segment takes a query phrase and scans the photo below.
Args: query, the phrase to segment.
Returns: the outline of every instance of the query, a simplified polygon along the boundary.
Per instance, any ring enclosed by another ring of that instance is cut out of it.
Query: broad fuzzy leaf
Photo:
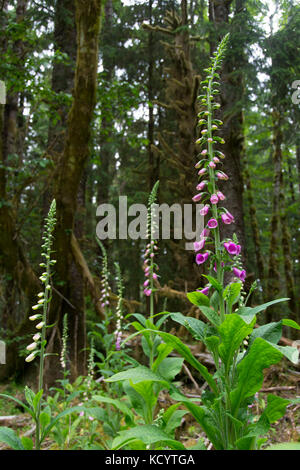
[[[255,317],[249,326],[238,314],[227,314],[224,321],[218,328],[221,338],[221,342],[219,346],[219,353],[222,360],[225,366],[226,370],[229,370],[234,355],[238,350],[244,338],[249,335],[252,331],[255,323]]]
[[[209,306],[209,299],[207,296],[200,292],[196,291],[188,293],[187,292],[187,297],[189,301],[193,304],[197,306],[203,306],[201,305],[208,306]]]
[[[269,343],[262,338],[256,338],[250,348],[248,353],[237,366],[238,378],[237,386],[231,393],[232,414],[235,415],[240,405],[246,398],[254,395],[261,388],[263,381],[263,370],[268,367],[279,362],[284,355],[270,343]]]
[[[119,449],[137,440],[142,442],[147,445],[163,445],[167,446],[172,449],[185,450],[184,445],[179,442],[175,440],[170,438],[168,434],[161,430],[158,426],[152,425],[142,425],[129,429],[125,431],[121,431],[117,437],[113,441],[111,446],[113,450]]]
[[[213,378],[205,366],[202,365],[193,355],[190,350],[180,339],[173,335],[168,333],[159,331],[160,332],[156,332],[166,343],[171,345],[179,354],[181,354],[184,359],[197,370],[199,371],[202,376],[207,382],[213,392],[217,394],[217,387],[215,382]]]
[[[14,450],[25,450],[25,449],[20,438],[16,435],[15,431],[7,427],[0,427],[0,442],[2,442],[6,444],[11,448]]]
[[[107,379],[106,378],[106,382],[114,382],[119,381],[130,380],[134,383],[145,381],[160,382],[168,386],[168,382],[162,377],[152,371],[148,368],[144,366],[137,366],[139,367],[132,368],[125,371],[120,372]]]

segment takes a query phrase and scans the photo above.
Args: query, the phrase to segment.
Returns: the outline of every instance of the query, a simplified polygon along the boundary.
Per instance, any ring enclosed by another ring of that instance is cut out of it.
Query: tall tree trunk
[[[97,205],[109,202],[109,186],[111,179],[112,163],[113,159],[112,146],[109,137],[112,131],[113,122],[111,118],[109,118],[110,109],[106,109],[104,105],[101,110],[101,126],[99,130],[100,162],[98,169],[97,203]],[[104,19],[101,34],[103,43],[105,46],[109,44],[110,38],[112,31],[113,13],[114,15],[112,0],[108,0],[105,5],[104,14]],[[110,85],[114,77],[114,72],[115,64],[108,47],[103,47],[102,60],[104,75],[104,80]],[[104,240],[104,245],[106,246],[106,240]]]
[[[273,158],[274,172],[273,195],[271,226],[271,234],[269,254],[269,265],[267,285],[267,298],[269,299],[277,297],[280,291],[279,253],[280,246],[279,241],[280,233],[279,235],[280,221],[280,203],[279,205],[281,188],[282,168],[282,149],[281,151],[282,139],[281,122],[279,114],[276,110],[273,110],[272,116],[273,126]],[[269,308],[266,312],[266,321],[270,322],[275,320],[274,316],[276,309],[274,308]]]
[[[156,157],[157,153],[154,146],[154,132],[155,128],[154,111],[153,103],[154,97],[153,80],[154,82],[154,65],[155,67],[154,58],[154,34],[152,30],[150,30],[148,36],[148,83],[147,87],[148,95],[148,111],[149,115],[148,120],[148,150],[149,172],[149,192],[151,191],[154,185],[159,178],[158,174],[157,169]],[[153,23],[153,17],[152,19],[153,11],[153,0],[149,0],[149,23],[151,27]]]
[[[75,4],[74,0],[58,0],[55,6],[54,29],[54,39],[53,44],[54,50],[67,55],[67,61],[55,61],[53,65],[51,86],[54,93],[58,95],[63,94],[71,95],[74,84],[74,74],[76,58],[76,35],[75,12]],[[47,155],[52,160],[53,164],[54,174],[51,180],[56,179],[59,166],[57,164],[62,154],[65,140],[65,134],[67,123],[67,118],[70,108],[61,100],[55,99],[52,107],[52,111],[58,114],[58,118],[53,121],[50,118],[48,133]],[[53,187],[46,187],[43,197],[43,213],[46,217],[50,204],[53,191]]]
[[[155,151],[164,154],[164,159],[174,171],[174,176],[168,182],[168,186],[172,191],[174,201],[179,202],[183,210],[184,204],[190,204],[197,184],[197,179],[194,167],[197,157],[198,150],[195,142],[197,138],[197,95],[199,83],[199,77],[193,70],[190,54],[190,37],[188,29],[187,4],[186,0],[182,0],[180,4],[181,16],[172,11],[167,13],[165,18],[166,28],[149,25],[144,25],[151,33],[157,32],[164,33],[173,39],[171,43],[164,42],[165,48],[171,64],[164,69],[167,76],[166,102],[154,101],[160,107],[170,110],[175,114],[178,130],[175,143],[169,144],[167,134],[159,133],[158,137],[161,149]],[[173,253],[174,267],[174,276],[176,288],[184,290],[185,288],[192,289],[197,287],[200,279],[199,269],[195,269],[192,276],[190,268],[193,264],[193,254],[185,249],[185,241],[170,240],[169,247]],[[189,283],[184,283],[183,279],[188,279]]]
[[[296,161],[298,173],[299,189],[299,195],[300,193],[300,142],[297,142],[296,147]]]
[[[49,323],[58,322],[52,333],[48,349],[57,353],[60,349],[61,324],[64,313],[68,313],[70,336],[69,340],[71,371],[71,377],[75,377],[79,374],[84,374],[86,366],[85,348],[86,344],[84,308],[81,304],[81,297],[78,305],[78,300],[72,288],[72,249],[71,244],[77,205],[77,196],[81,179],[89,154],[90,128],[94,110],[96,98],[98,55],[98,48],[102,0],[76,0],[77,54],[73,98],[73,103],[68,117],[66,137],[63,153],[59,163],[58,173],[54,191],[57,207],[57,223],[55,233],[55,244],[56,260],[54,282],[63,297],[56,295],[51,306]],[[57,376],[57,372],[53,367],[53,362],[57,364],[57,357],[48,359],[47,380],[51,383]]]
[[[19,92],[12,87],[6,98],[6,105],[0,105],[0,194],[1,203],[0,212],[0,268],[11,280],[7,286],[11,292],[18,291],[23,292],[20,299],[25,309],[36,300],[36,295],[39,291],[41,283],[35,274],[28,260],[26,251],[20,239],[16,224],[17,216],[17,208],[13,205],[14,200],[11,190],[7,185],[8,179],[5,168],[11,155],[15,155],[18,150],[18,112]],[[11,342],[7,350],[7,363],[0,368],[0,379],[9,377],[24,360],[18,357],[18,342]],[[25,318],[17,323],[16,330],[12,333],[13,337],[25,336],[31,332],[34,326]],[[13,52],[18,57],[21,70],[25,59],[23,42],[18,39],[13,43]],[[27,1],[19,0],[16,7],[16,21],[20,24],[24,19],[26,11]],[[6,305],[7,311],[3,314],[11,317],[6,319],[8,325],[12,326],[17,322],[11,316],[15,309],[13,303],[14,297],[10,296]],[[10,161],[9,166],[18,165],[19,161],[14,162]],[[6,1],[3,8],[7,7]]]
[[[263,292],[263,299],[266,294],[265,289],[265,270],[263,256],[261,249],[261,245],[259,227],[258,223],[255,203],[253,193],[253,189],[248,165],[246,161],[244,163],[244,176],[245,182],[247,189],[247,193],[249,205],[249,212],[250,222],[253,239],[256,261],[257,270],[259,279]]]
[[[297,238],[298,244],[297,258],[298,260],[296,277],[297,275],[297,281],[298,289],[297,288],[298,306],[297,304],[298,317],[300,314],[300,299],[299,301],[300,295],[300,287],[299,289],[300,281],[300,236],[298,232],[298,236]],[[300,204],[300,140],[299,138],[296,144],[296,162],[298,173],[299,188],[298,195],[298,200]]]

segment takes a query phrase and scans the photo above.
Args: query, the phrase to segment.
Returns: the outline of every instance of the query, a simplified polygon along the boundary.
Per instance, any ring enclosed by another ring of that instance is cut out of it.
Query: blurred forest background
[[[55,273],[53,277],[54,296],[51,306],[49,323],[55,323],[48,339],[48,352],[60,351],[63,314],[68,312],[70,327],[70,355],[73,376],[84,373],[86,366],[86,338],[91,324],[103,316],[99,301],[101,286],[101,253],[95,239],[97,222],[96,209],[100,204],[109,202],[118,207],[119,195],[128,196],[128,204],[147,203],[149,194],[155,182],[159,180],[159,203],[190,203],[198,180],[194,166],[199,153],[195,142],[198,136],[197,115],[202,108],[197,98],[210,56],[223,36],[230,31],[230,41],[221,76],[220,117],[223,121],[222,135],[226,142],[221,149],[225,153],[224,170],[231,178],[224,186],[226,208],[235,216],[235,223],[226,227],[226,237],[236,233],[243,248],[247,288],[258,278],[258,289],[251,303],[283,296],[290,298],[289,304],[266,311],[268,321],[277,320],[284,314],[299,322],[300,314],[300,212],[300,143],[299,122],[300,110],[295,81],[300,79],[300,8],[294,0],[105,0],[0,0],[0,79],[6,83],[6,105],[0,105],[0,336],[7,344],[7,364],[0,367],[0,380],[11,376],[22,377],[34,366],[25,364],[21,352],[34,328],[28,318],[41,287],[41,251],[43,222],[53,198],[57,201],[57,225],[55,235]],[[161,240],[159,244],[159,287],[156,303],[156,312],[164,310],[188,312],[190,308],[184,293],[203,285],[202,270],[196,266],[193,253],[185,250],[177,240]],[[125,306],[128,312],[148,312],[143,290],[142,256],[145,240],[105,240],[111,272],[116,261],[120,264],[125,286]],[[47,374],[54,377],[56,356],[51,356],[47,362]]]

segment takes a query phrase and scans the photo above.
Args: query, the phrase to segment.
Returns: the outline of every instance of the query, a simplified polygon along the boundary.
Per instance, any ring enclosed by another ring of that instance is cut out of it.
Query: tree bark
[[[274,172],[273,195],[271,226],[271,235],[269,253],[269,264],[267,286],[267,298],[269,299],[277,297],[280,291],[279,253],[280,246],[279,244],[280,212],[280,207],[279,203],[280,199],[281,182],[282,174],[282,153],[281,149],[282,141],[282,132],[281,130],[279,113],[274,109],[272,114],[273,126],[273,158]],[[269,308],[266,312],[266,321],[270,322],[275,320],[274,316],[275,308]]]
[[[71,238],[75,228],[75,215],[77,207],[77,198],[80,182],[89,153],[90,126],[94,112],[97,82],[98,50],[101,10],[103,2],[99,0],[76,0],[77,55],[72,108],[69,113],[62,155],[57,161],[57,172],[52,194],[57,200],[57,221],[55,247],[57,263],[54,278],[54,294],[48,321],[55,324],[54,328],[48,331],[48,352],[60,353],[61,321],[64,313],[69,313],[71,378],[85,372],[85,319],[83,305],[77,305],[76,293],[72,285],[73,253],[71,245]],[[28,261],[16,228],[16,214],[7,200],[5,162],[7,147],[4,130],[4,111],[1,105],[1,129],[0,152],[1,161],[0,176],[0,194],[2,198],[2,204],[0,208],[0,228],[3,234],[0,238],[1,268],[15,280],[22,294],[22,298],[29,308],[36,302],[36,295],[41,289],[41,284]],[[17,371],[22,373],[25,367],[31,370],[32,364],[24,364],[24,359],[18,356],[16,341],[9,346],[7,353],[7,365],[0,368],[1,378],[8,377]],[[52,384],[59,377],[58,356],[49,356],[46,362],[45,373],[48,384]],[[33,332],[34,327],[27,316],[14,333],[14,336],[25,336]],[[95,299],[97,311],[102,312]],[[77,252],[84,259],[78,245]],[[79,265],[81,275],[83,271]]]
[[[261,249],[261,245],[259,227],[257,217],[255,202],[254,200],[252,184],[248,166],[246,162],[244,164],[244,177],[247,189],[247,193],[249,204],[249,212],[250,222],[252,233],[255,253],[258,276],[263,292],[263,298],[266,294],[265,289],[265,270],[263,257]]]
[[[173,201],[179,202],[182,207],[186,204],[191,204],[197,182],[197,177],[194,166],[197,160],[198,149],[195,143],[197,136],[197,95],[200,78],[193,69],[190,53],[190,37],[188,29],[187,2],[182,0],[180,4],[180,16],[173,11],[168,11],[165,18],[166,28],[149,25],[145,25],[150,34],[157,32],[164,33],[173,39],[170,43],[164,42],[170,65],[165,68],[167,85],[166,90],[166,102],[154,101],[160,107],[172,111],[175,115],[177,125],[176,140],[169,144],[167,132],[158,134],[160,149],[156,149],[157,154],[163,153],[163,157],[173,172],[172,179],[168,179],[167,184],[172,191]],[[191,267],[193,263],[193,254],[185,249],[185,240],[175,241],[168,246],[173,253],[172,257],[174,264],[174,281],[177,288],[184,289],[184,279],[188,279],[186,286],[189,290],[196,288],[200,280],[200,273],[197,267],[191,277]],[[150,153],[149,163],[153,166],[154,154]],[[153,123],[149,122],[150,134],[152,137],[152,127]]]
[[[77,208],[77,196],[80,183],[89,154],[90,128],[96,100],[97,73],[98,61],[98,45],[100,29],[100,20],[102,5],[102,0],[76,0],[77,55],[74,85],[73,102],[68,118],[65,144],[62,156],[58,164],[59,166],[54,191],[57,209],[57,222],[55,232],[55,242],[54,246],[56,259],[54,284],[63,296],[55,295],[51,305],[49,323],[57,322],[47,349],[58,353],[60,349],[60,335],[61,324],[64,313],[68,313],[69,335],[69,353],[72,378],[85,373],[86,367],[86,355],[85,314],[81,296],[77,299],[72,284],[72,254],[71,241],[74,230],[75,215]],[[58,362],[53,357],[48,359],[47,380],[51,383],[57,376],[53,367],[53,362]],[[71,303],[74,308],[69,308]]]

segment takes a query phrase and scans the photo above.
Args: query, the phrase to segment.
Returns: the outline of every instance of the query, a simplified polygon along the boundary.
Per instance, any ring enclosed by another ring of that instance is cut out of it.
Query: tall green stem
[[[208,84],[207,91],[207,101],[208,117],[207,121],[208,141],[208,149],[209,161],[213,162],[214,153],[213,148],[212,117],[212,113],[213,113],[211,100],[212,92],[212,82],[214,77],[215,69],[215,63],[212,68],[211,77]],[[219,227],[218,225],[214,231],[215,244],[216,264],[217,278],[219,283],[223,286],[223,270],[221,262],[221,258],[220,254],[221,252],[221,248]],[[225,321],[225,309],[224,300],[221,291],[219,295],[220,309],[220,314],[221,322]],[[213,194],[215,194],[216,188],[214,170],[209,166],[209,176],[212,187]],[[217,221],[218,217],[218,212],[216,204],[212,204],[212,210],[213,216]]]

